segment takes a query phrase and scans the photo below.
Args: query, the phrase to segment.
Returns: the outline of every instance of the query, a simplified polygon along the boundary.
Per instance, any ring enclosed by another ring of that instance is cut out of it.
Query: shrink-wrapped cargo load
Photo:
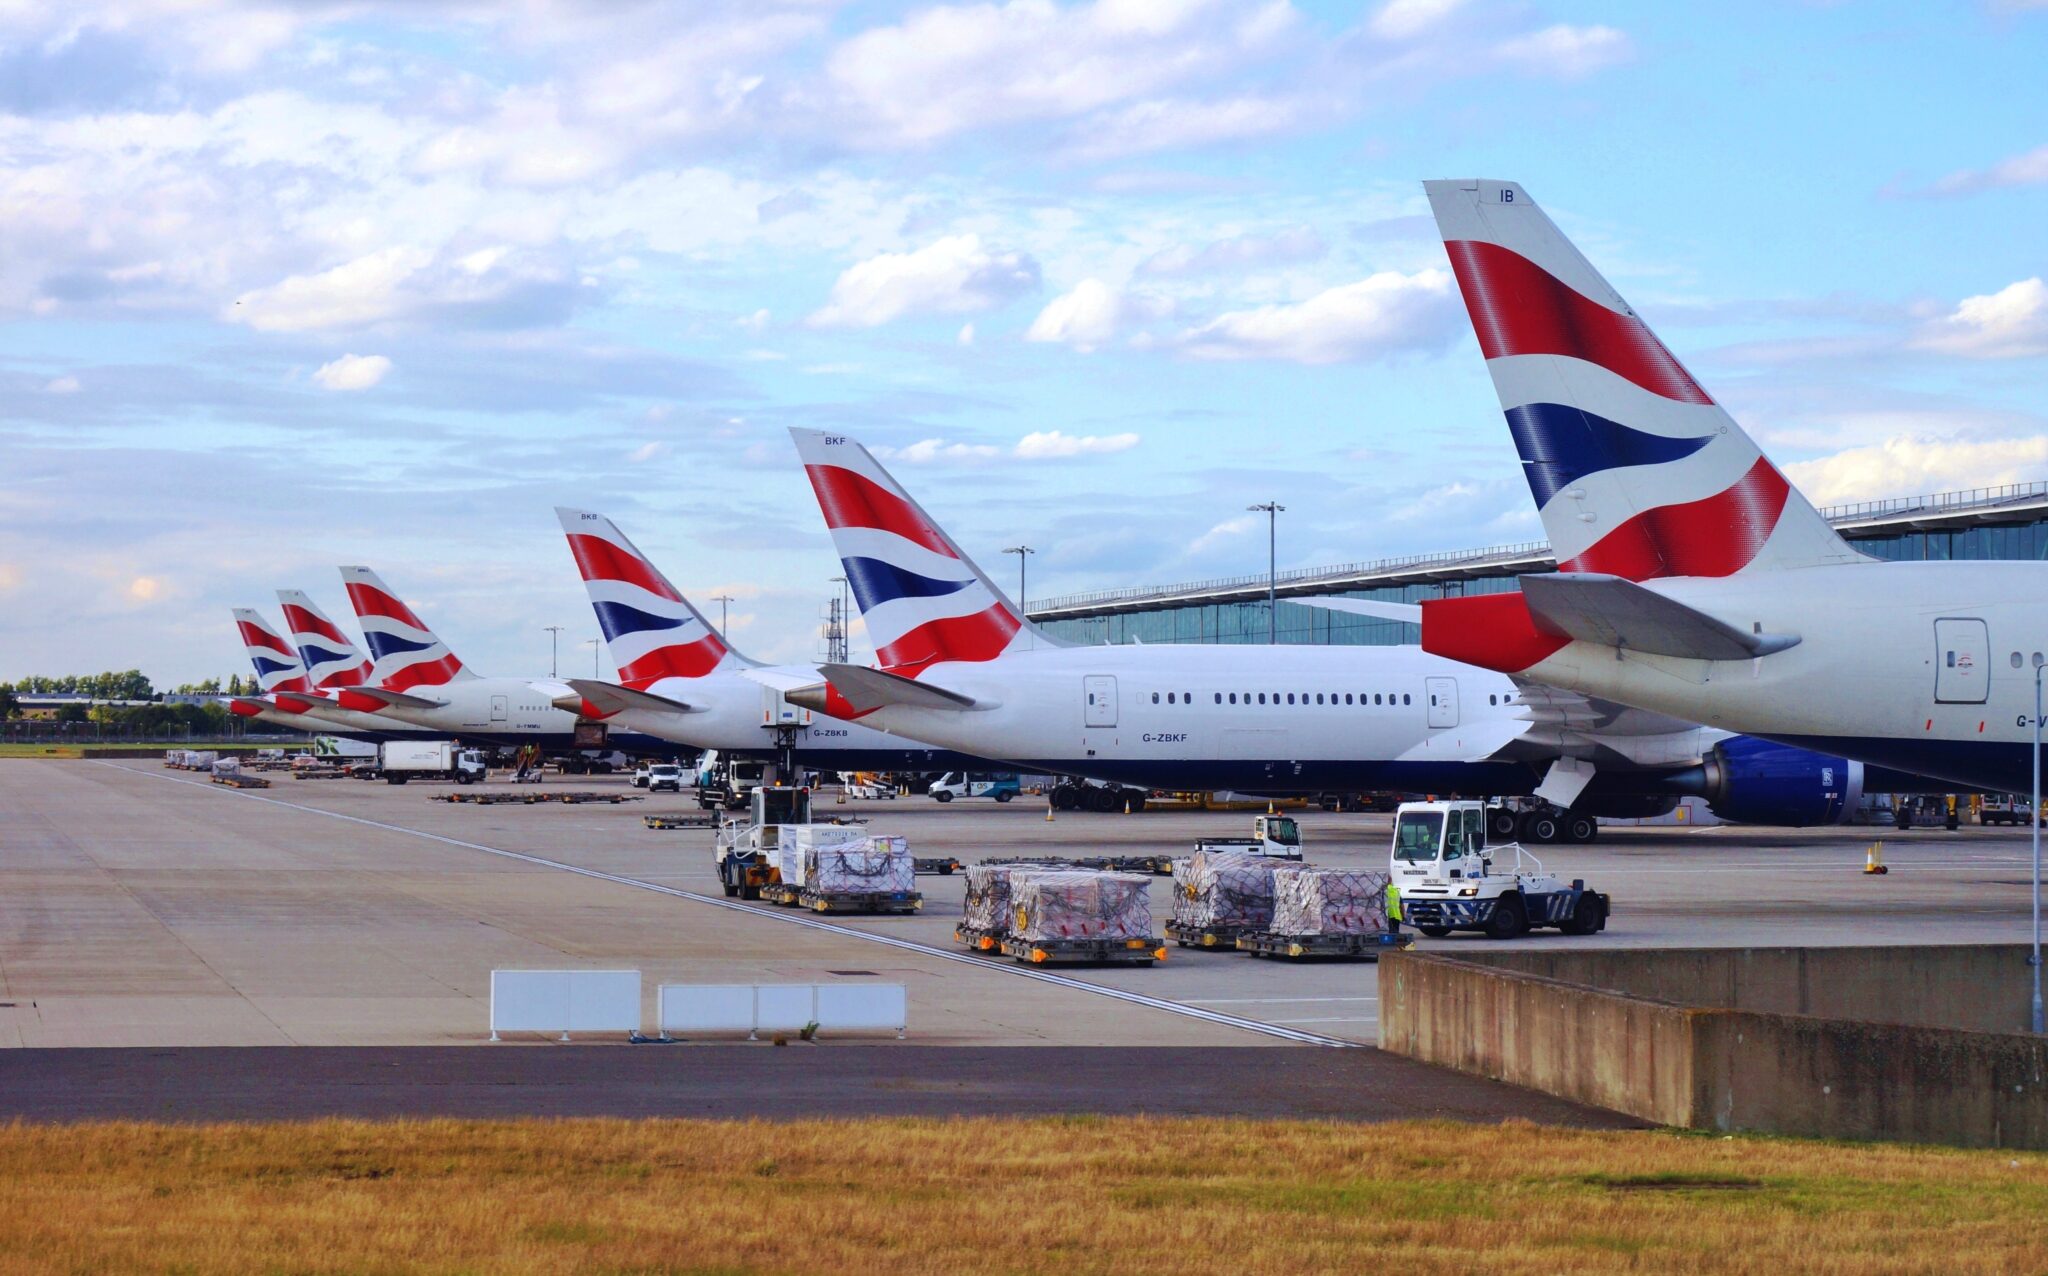
[[[804,851],[803,889],[821,895],[857,895],[913,892],[915,864],[903,837],[881,836],[835,845],[812,845]]]
[[[1062,871],[1022,872],[1011,883],[1012,933],[1015,938],[1030,942],[1070,939],[1131,940],[1153,937],[1148,878],[1133,874],[1079,870]]]
[[[978,863],[966,867],[962,922],[963,929],[998,937],[1009,933],[1012,917],[1012,890],[1015,877],[1029,870],[998,863]]]
[[[785,825],[776,829],[776,843],[766,858],[779,871],[782,882],[795,886],[806,885],[806,858],[811,850],[822,847],[866,842],[870,835],[859,825],[812,824],[808,825]],[[894,842],[901,844],[903,839],[895,837]]]
[[[1198,930],[1238,929],[1266,930],[1273,918],[1275,864],[1266,857],[1235,851],[1203,851],[1174,863],[1173,919],[1176,924]]]
[[[1388,873],[1371,871],[1282,867],[1274,871],[1275,894],[1271,933],[1282,935],[1353,935],[1380,932],[1387,930],[1386,890],[1390,880]]]

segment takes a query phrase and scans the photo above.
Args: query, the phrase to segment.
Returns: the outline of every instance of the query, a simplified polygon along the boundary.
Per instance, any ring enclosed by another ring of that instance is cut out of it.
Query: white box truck
[[[410,779],[446,779],[465,784],[480,781],[487,777],[487,765],[480,750],[460,748],[452,739],[426,741],[394,741],[385,743],[381,748],[380,772],[388,784],[404,784]]]

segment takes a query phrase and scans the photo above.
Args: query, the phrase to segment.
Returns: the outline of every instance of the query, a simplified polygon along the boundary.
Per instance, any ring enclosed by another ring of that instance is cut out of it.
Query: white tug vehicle
[[[1545,871],[1540,862],[1517,843],[1489,848],[1486,843],[1486,805],[1477,801],[1404,802],[1397,810],[1390,867],[1402,923],[1436,939],[1456,930],[1477,930],[1494,939],[1513,939],[1538,926],[1556,927],[1568,935],[1589,935],[1605,929],[1611,902],[1606,894],[1586,889],[1582,880],[1565,881]]]

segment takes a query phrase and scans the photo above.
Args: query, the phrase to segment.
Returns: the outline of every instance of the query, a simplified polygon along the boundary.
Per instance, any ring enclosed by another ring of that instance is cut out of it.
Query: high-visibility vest
[[[1386,890],[1386,908],[1388,920],[1396,922],[1401,920],[1398,885],[1390,882]]]

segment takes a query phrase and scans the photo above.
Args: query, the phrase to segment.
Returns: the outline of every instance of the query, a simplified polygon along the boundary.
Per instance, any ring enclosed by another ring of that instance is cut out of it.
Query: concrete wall
[[[2024,1024],[2027,973],[2022,948],[2000,946],[1920,949],[1516,951],[1457,958],[1412,952],[1390,955],[1380,965],[1382,1048],[1675,1126],[1864,1139],[1897,1139],[1965,1145],[2048,1148],[2048,1039],[2017,1032],[1974,1030],[1978,1024],[2009,1025],[2016,1010]]]
[[[2030,975],[2025,944],[1997,945],[1633,950],[1543,950],[1530,946],[1519,950],[1476,953],[1461,960],[1682,1005],[1998,1032],[2025,1031],[2030,1020]]]

